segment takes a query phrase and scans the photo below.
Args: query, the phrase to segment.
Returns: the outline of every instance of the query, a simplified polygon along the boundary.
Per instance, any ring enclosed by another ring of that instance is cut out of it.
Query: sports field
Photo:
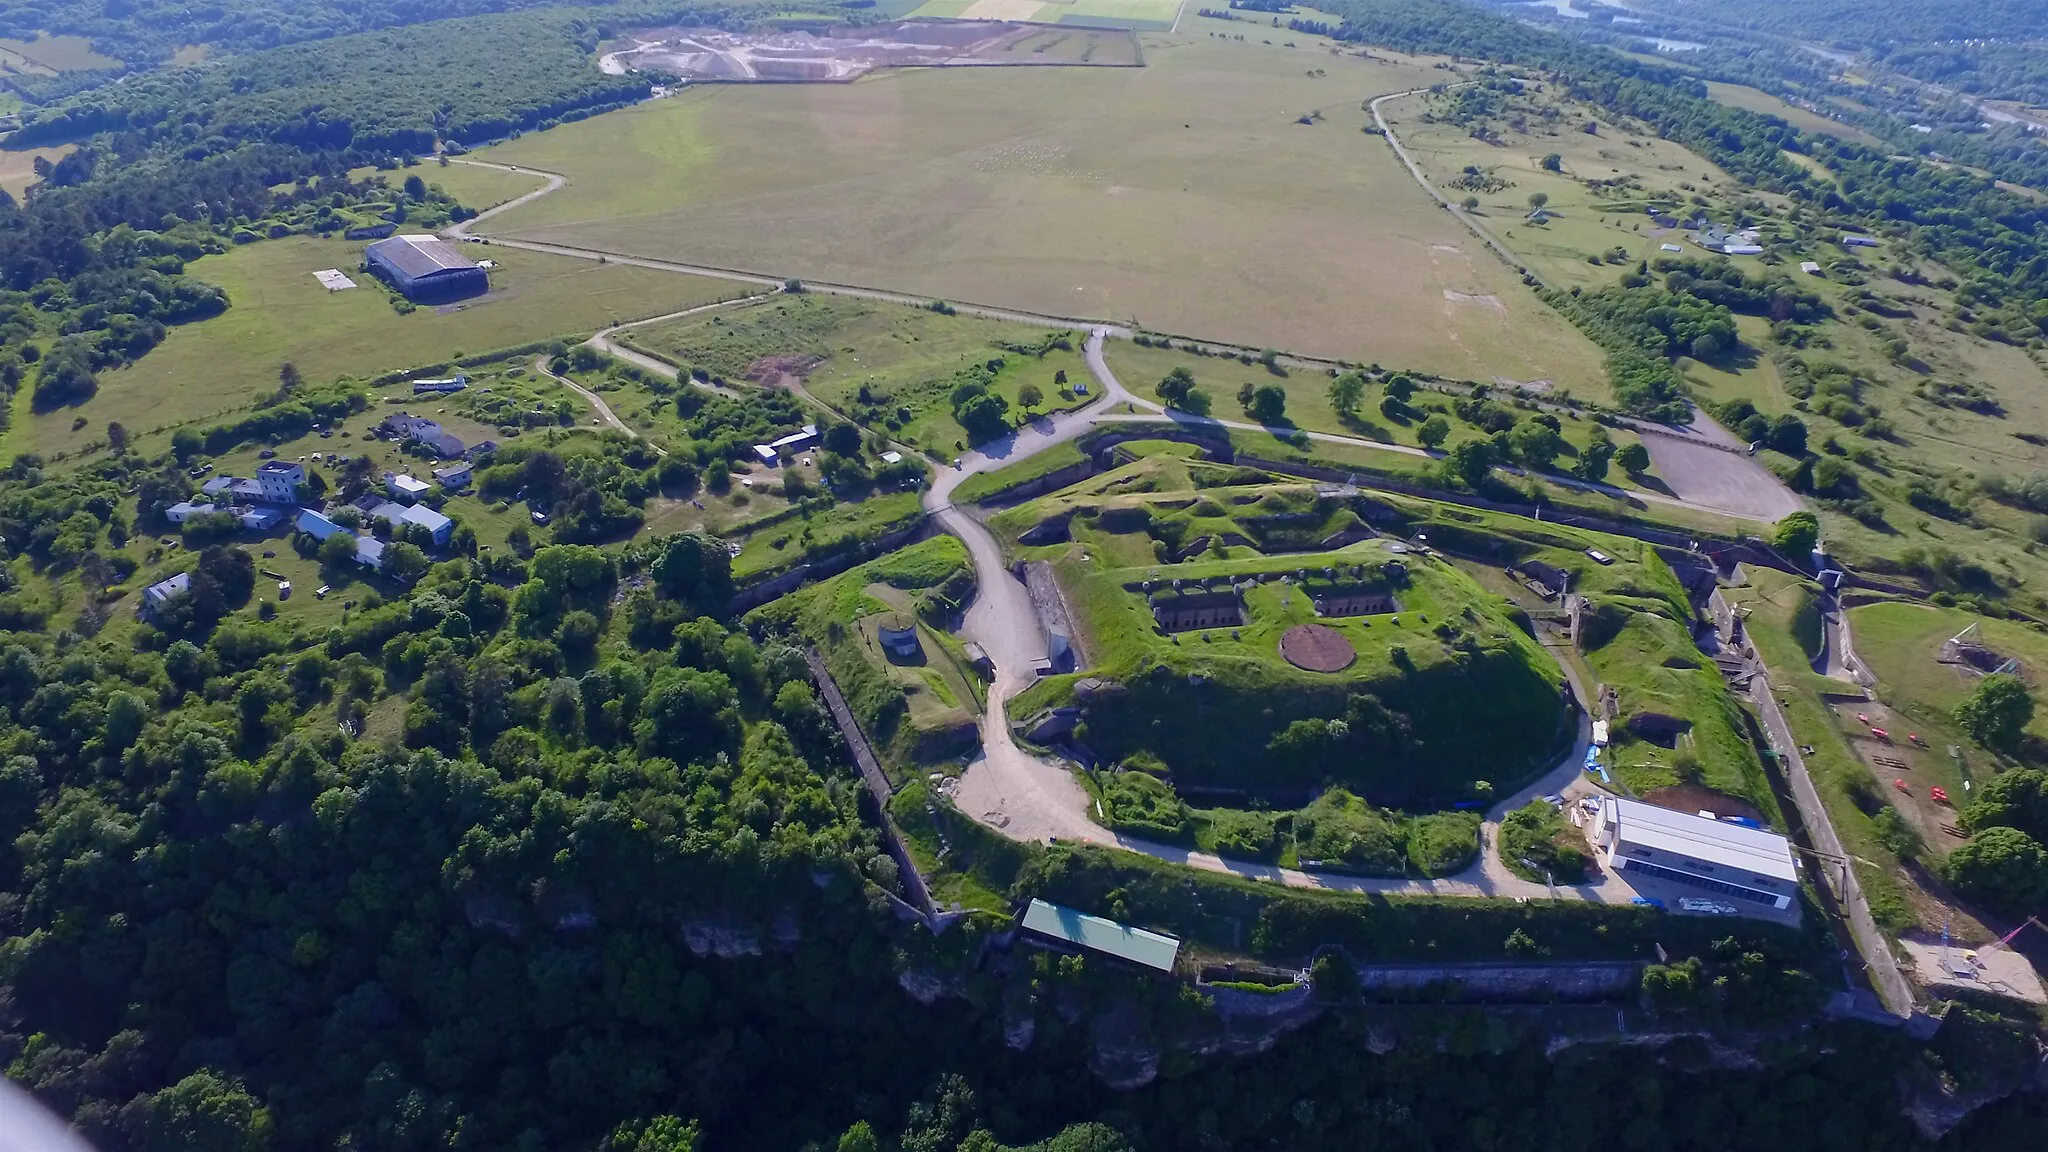
[[[1598,352],[1421,191],[1367,126],[1366,99],[1444,80],[1428,61],[1389,62],[1331,53],[1329,43],[1297,35],[1296,48],[1222,39],[1220,30],[1243,26],[1189,17],[1177,35],[1147,35],[1145,68],[958,68],[895,72],[852,84],[705,87],[486,149],[479,158],[568,174],[569,187],[491,221],[498,234],[1061,315],[1114,320],[1157,331],[1485,379],[1592,381],[1601,372]]]
[[[5,441],[5,451],[55,455],[104,438],[107,422],[120,421],[152,451],[150,438],[189,421],[213,419],[276,389],[279,365],[291,361],[309,383],[322,383],[348,374],[359,377],[556,336],[582,334],[619,321],[652,316],[746,293],[745,285],[478,245],[475,254],[498,261],[490,294],[451,310],[423,308],[404,316],[393,310],[386,291],[358,271],[363,244],[296,237],[253,244],[188,265],[190,274],[226,289],[232,307],[220,317],[172,328],[164,342],[129,368],[101,373],[98,393],[83,405],[32,415],[22,388]],[[358,288],[330,294],[310,273],[336,267],[358,280]]]
[[[1147,31],[1172,29],[1184,0],[927,0],[904,14],[909,18],[947,18],[1089,25]]]

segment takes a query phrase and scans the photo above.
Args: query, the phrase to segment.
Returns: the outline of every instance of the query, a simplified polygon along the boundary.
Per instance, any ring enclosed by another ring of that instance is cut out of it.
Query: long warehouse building
[[[1605,866],[1629,874],[1645,874],[1777,909],[1788,908],[1798,887],[1798,875],[1787,839],[1778,834],[1617,797],[1606,797],[1601,803],[1594,831]]]
[[[410,234],[389,237],[369,245],[364,254],[370,269],[385,279],[407,298],[415,300],[446,300],[488,292],[489,282],[485,270],[463,256],[454,244],[432,235]]]

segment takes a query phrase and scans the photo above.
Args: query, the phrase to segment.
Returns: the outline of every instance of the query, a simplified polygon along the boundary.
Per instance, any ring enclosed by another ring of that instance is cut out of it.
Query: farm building
[[[1840,243],[1841,247],[1851,247],[1874,248],[1879,246],[1878,241],[1871,237],[1863,235],[1845,233],[1841,236]]]
[[[1595,821],[1594,835],[1607,867],[1627,873],[1643,874],[1778,909],[1788,908],[1799,881],[1787,838],[1769,832],[1617,797],[1604,798]]]
[[[1165,973],[1173,971],[1180,941],[1173,937],[1136,928],[1033,898],[1027,907],[1019,924],[1021,935],[1029,943],[1057,951],[1092,953]]]
[[[194,503],[187,501],[181,501],[164,509],[166,519],[173,524],[182,524],[197,516],[209,514],[217,511],[217,506],[210,503]]]
[[[464,461],[433,469],[432,474],[437,482],[445,489],[456,490],[466,486],[472,478],[472,466]]]
[[[392,236],[369,245],[365,251],[366,266],[411,300],[443,300],[478,294],[489,290],[487,273],[462,255],[453,244],[432,235],[410,234]]]

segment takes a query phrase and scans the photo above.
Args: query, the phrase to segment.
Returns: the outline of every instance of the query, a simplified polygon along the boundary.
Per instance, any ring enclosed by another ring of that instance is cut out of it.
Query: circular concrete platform
[[[1289,629],[1281,638],[1279,647],[1280,655],[1292,665],[1312,672],[1333,673],[1349,667],[1357,657],[1350,643],[1340,632],[1322,624],[1302,624]]]

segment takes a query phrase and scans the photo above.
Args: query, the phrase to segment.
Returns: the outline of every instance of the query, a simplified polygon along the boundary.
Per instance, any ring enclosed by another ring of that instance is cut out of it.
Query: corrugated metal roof
[[[1180,942],[1175,938],[1133,927],[1033,898],[1022,920],[1022,927],[1038,934],[1068,942],[1080,947],[1164,971],[1172,971]]]
[[[1787,840],[1781,835],[1671,810],[1624,798],[1611,798],[1618,821],[1621,853],[1630,845],[1651,848],[1793,884],[1798,880]]]
[[[435,236],[422,234],[395,235],[367,246],[367,252],[409,278],[418,279],[434,273],[474,269],[476,265],[462,255],[454,245]]]

